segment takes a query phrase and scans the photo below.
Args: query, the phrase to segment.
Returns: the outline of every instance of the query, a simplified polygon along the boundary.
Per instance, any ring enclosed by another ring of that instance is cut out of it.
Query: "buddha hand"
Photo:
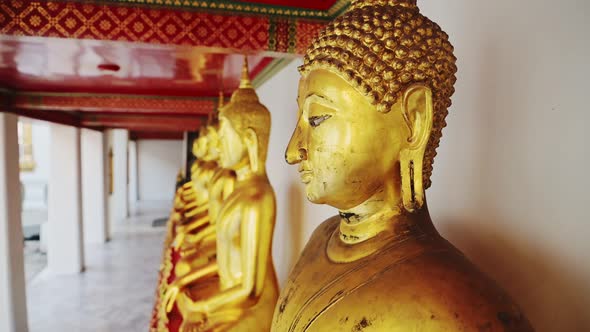
[[[203,323],[207,321],[207,307],[205,301],[194,301],[188,296],[186,292],[182,292],[177,298],[178,304],[177,306],[183,318],[189,320],[194,323],[202,322]]]
[[[178,295],[180,291],[180,287],[174,282],[173,283],[169,285],[166,289],[162,303],[163,303],[168,313],[172,311]]]
[[[179,250],[183,244],[186,233],[186,232],[183,231],[183,229],[179,229],[181,230],[177,230],[177,234],[174,240],[174,248],[175,250]]]
[[[179,329],[180,332],[203,332],[210,331],[210,329],[206,321],[194,321],[192,317],[191,316],[190,320],[183,320],[183,321]]]

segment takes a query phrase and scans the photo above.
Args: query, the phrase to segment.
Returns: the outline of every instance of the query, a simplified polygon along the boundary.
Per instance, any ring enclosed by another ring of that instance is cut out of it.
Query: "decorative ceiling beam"
[[[0,90],[0,111],[12,113],[22,116],[44,121],[78,127],[82,127],[99,130],[114,128],[121,128],[143,132],[162,132],[171,133],[197,130],[207,119],[208,112],[204,112],[198,108],[192,110],[188,107],[181,107],[177,109],[169,108],[170,104],[163,108],[154,109],[153,102],[147,103],[152,107],[147,109],[141,108],[141,98],[136,98],[140,106],[134,109],[119,107],[109,109],[105,105],[101,105],[97,111],[80,112],[79,110],[84,108],[84,104],[74,107],[67,98],[65,103],[60,99],[44,98],[48,95],[31,95],[15,93],[8,90]],[[205,101],[212,104],[210,110],[214,109],[213,99]],[[96,96],[76,96],[83,98]],[[175,99],[160,98],[164,100],[173,100]],[[48,103],[44,102],[49,100],[53,101]],[[181,98],[177,99],[188,101]]]
[[[159,2],[150,6],[130,6],[124,1],[103,1],[108,4],[22,0],[0,2],[0,34],[9,35],[103,40],[195,46],[226,49],[238,52],[272,52],[302,54],[313,39],[326,24],[326,20],[312,20],[303,15],[297,15],[291,10],[288,15],[276,15],[278,11],[264,13],[244,10],[231,10],[219,13],[217,8],[212,12],[200,7],[198,11],[162,7],[159,0],[143,0],[146,2]],[[185,4],[189,1],[170,1]],[[210,10],[213,3],[218,3],[210,1],[208,5]],[[244,9],[249,5],[244,4]]]
[[[261,86],[268,80],[294,60],[290,58],[278,58],[273,60],[261,71],[259,73],[252,81],[253,87],[257,88]]]
[[[183,132],[175,132],[165,131],[161,132],[157,131],[131,131],[129,134],[130,140],[136,140],[134,141],[141,140],[181,140],[185,137]]]
[[[34,110],[13,108],[9,108],[5,110],[2,110],[9,113],[13,113],[17,115],[39,120],[65,125],[79,127],[81,126],[80,117],[75,113],[59,111],[52,111]]]
[[[280,4],[276,4],[257,3],[254,1],[210,0],[102,0],[95,0],[96,3],[109,4],[125,4],[134,6],[141,5],[139,6],[179,9],[188,9],[211,13],[218,13],[283,17],[292,18],[302,18],[324,20],[331,20],[339,15],[348,8],[351,0],[334,0],[332,4],[327,6],[315,4],[317,0],[305,1],[300,0],[296,2],[297,7],[292,5],[287,5],[290,1],[274,1]],[[79,2],[83,2],[88,0],[73,0]]]
[[[206,115],[215,109],[217,102],[216,98],[165,97],[155,96],[133,95],[116,95],[61,93],[34,93],[14,92],[12,99],[12,106],[19,109],[38,110],[91,112],[114,113],[149,114],[184,115]]]
[[[133,115],[82,113],[80,115],[80,125],[84,127],[95,128],[122,128],[134,131],[178,132],[193,131],[197,129],[206,122],[206,117],[194,116],[181,116],[159,115]]]

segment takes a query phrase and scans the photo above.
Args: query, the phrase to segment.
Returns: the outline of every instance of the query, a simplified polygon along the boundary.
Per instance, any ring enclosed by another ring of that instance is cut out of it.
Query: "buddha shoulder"
[[[481,272],[456,249],[447,243],[448,248],[433,248],[428,246],[421,253],[409,256],[391,264],[380,264],[377,260],[370,263],[383,266],[370,272],[366,269],[354,267],[359,271],[369,272],[361,279],[350,280],[348,285],[341,285],[346,294],[331,304],[325,315],[317,317],[317,325],[311,324],[312,330],[325,330],[322,320],[326,320],[326,328],[337,322],[340,331],[459,331],[520,332],[533,331],[532,327],[519,308],[501,288]],[[384,259],[397,256],[393,251],[383,255]]]
[[[501,288],[483,274],[456,249],[438,235],[428,235],[408,239],[398,244],[391,245],[372,255],[350,263],[336,263],[329,261],[326,255],[317,254],[325,251],[327,241],[338,226],[338,216],[326,221],[315,230],[300,260],[292,272],[285,296],[278,302],[283,304],[275,315],[277,327],[290,326],[296,331],[475,331],[515,331],[521,332],[534,331],[518,307]]]
[[[229,196],[224,204],[226,208],[231,207],[237,205],[244,205],[245,203],[249,203],[267,201],[274,201],[274,192],[271,185],[266,181],[252,181],[251,183],[241,184],[240,186],[236,186],[234,191]]]

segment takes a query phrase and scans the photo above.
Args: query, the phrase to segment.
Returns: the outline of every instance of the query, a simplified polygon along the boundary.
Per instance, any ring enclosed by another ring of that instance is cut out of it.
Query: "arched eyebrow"
[[[335,103],[329,98],[320,94],[314,93],[309,93],[305,98],[303,102],[303,106],[301,110],[309,108],[309,107],[312,103],[321,105],[325,107],[334,111],[338,111],[338,105]]]
[[[303,112],[302,111],[304,106],[314,101],[327,107],[333,108],[335,104],[333,100],[321,94],[319,94],[315,92],[310,92],[312,93],[307,94],[303,100],[301,105],[300,102],[300,96],[298,96],[296,101],[299,109],[299,113]]]
[[[304,98],[307,99],[313,96],[314,96],[321,99],[326,101],[330,103],[330,104],[334,104],[334,101],[327,97],[323,95],[314,92],[310,93]]]

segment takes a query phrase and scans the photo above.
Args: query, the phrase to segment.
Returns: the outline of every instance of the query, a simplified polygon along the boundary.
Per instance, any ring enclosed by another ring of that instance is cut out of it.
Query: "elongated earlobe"
[[[433,115],[432,96],[431,90],[427,87],[422,85],[415,85],[408,88],[403,96],[402,107],[403,116],[409,129],[409,136],[405,145],[400,152],[401,189],[403,206],[409,212],[413,212],[420,209],[424,205],[425,197],[423,178],[423,168],[424,156],[430,136],[432,128]]]
[[[409,212],[413,212],[420,209],[423,206],[425,194],[423,184],[423,172],[422,170],[423,158],[416,155],[409,150],[405,150],[400,153],[400,160],[401,180],[402,186],[401,190],[402,194],[402,200],[404,208]]]
[[[252,128],[248,128],[246,132],[246,147],[248,154],[250,165],[253,172],[258,172],[259,170],[258,141],[258,138],[256,133]]]

